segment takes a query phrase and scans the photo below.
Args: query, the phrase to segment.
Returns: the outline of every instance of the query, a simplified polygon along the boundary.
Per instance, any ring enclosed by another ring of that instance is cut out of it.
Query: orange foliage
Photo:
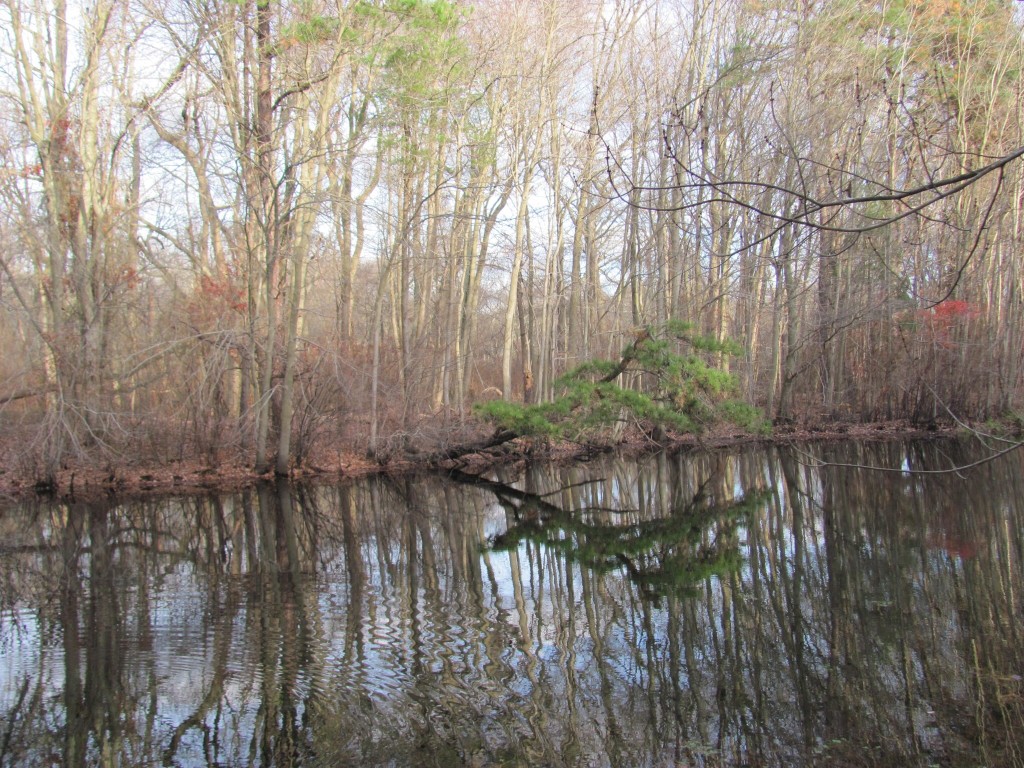
[[[211,301],[214,305],[223,304],[229,309],[236,312],[244,312],[247,307],[243,290],[232,284],[230,280],[225,278],[218,279],[208,275],[201,275],[198,292],[200,300]]]
[[[980,309],[966,301],[960,300],[946,300],[928,309],[920,310],[917,314],[924,327],[934,341],[945,348],[953,348],[951,332],[958,328],[963,326],[972,319],[979,317],[981,313]]]
[[[233,283],[230,277],[218,277],[204,274],[200,276],[193,293],[187,304],[187,311],[191,322],[201,327],[211,323],[219,325],[224,322],[225,314],[231,313],[242,314],[248,309],[244,289]]]

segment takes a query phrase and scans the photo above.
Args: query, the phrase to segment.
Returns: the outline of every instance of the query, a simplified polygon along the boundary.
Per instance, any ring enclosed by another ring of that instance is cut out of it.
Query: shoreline
[[[53,485],[6,471],[0,471],[0,498],[7,503],[21,503],[33,500],[66,503],[112,500],[152,499],[170,496],[236,492],[278,479],[312,483],[341,482],[374,476],[397,476],[430,472],[443,473],[447,467],[478,474],[500,466],[509,466],[528,461],[573,462],[616,451],[638,456],[661,451],[718,450],[744,446],[765,446],[852,440],[883,441],[922,439],[947,439],[961,434],[963,429],[949,424],[929,429],[901,421],[864,423],[834,423],[815,425],[780,425],[769,435],[741,433],[725,428],[700,435],[679,435],[658,443],[645,436],[630,436],[617,443],[561,443],[537,449],[522,437],[498,447],[448,462],[433,463],[421,455],[407,455],[381,463],[357,451],[336,450],[329,455],[319,454],[283,477],[271,471],[260,475],[239,457],[215,463],[205,458],[171,463],[96,467],[71,466],[59,472]]]

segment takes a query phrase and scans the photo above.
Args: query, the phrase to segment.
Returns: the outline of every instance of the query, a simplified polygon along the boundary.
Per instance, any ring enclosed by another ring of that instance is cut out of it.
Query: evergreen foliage
[[[578,440],[598,437],[622,421],[629,421],[681,433],[698,433],[714,422],[725,421],[754,432],[767,431],[768,425],[758,408],[733,397],[737,387],[736,379],[717,364],[724,355],[739,355],[743,349],[735,342],[696,334],[690,324],[671,320],[659,333],[648,327],[639,331],[618,362],[597,359],[585,362],[560,378],[556,385],[561,394],[550,402],[529,405],[498,401],[477,405],[476,413],[499,428],[524,436]],[[634,388],[618,382],[628,372],[638,386]]]

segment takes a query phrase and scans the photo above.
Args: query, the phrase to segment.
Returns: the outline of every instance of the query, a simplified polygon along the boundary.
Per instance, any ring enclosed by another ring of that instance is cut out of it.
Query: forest
[[[565,375],[596,359],[615,361],[649,329],[687,327],[702,340],[691,356],[727,375],[733,395],[779,423],[1017,419],[1024,373],[1024,29],[1020,3],[1003,0],[476,0],[0,0],[0,436],[7,471],[42,479],[71,464],[165,463],[193,455],[283,473],[340,444],[373,456],[448,446],[481,422],[477,402],[541,405],[564,395]],[[621,370],[622,391],[649,392],[658,385],[648,371]]]

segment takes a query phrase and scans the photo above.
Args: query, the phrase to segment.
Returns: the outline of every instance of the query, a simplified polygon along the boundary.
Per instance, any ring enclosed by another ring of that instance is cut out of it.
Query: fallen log
[[[439,466],[445,463],[456,461],[463,457],[479,453],[501,445],[523,436],[520,432],[500,426],[490,437],[442,450],[428,456],[427,461],[430,466]],[[643,329],[636,336],[632,342],[623,353],[618,363],[598,381],[602,383],[610,383],[627,370],[630,365],[636,358],[642,345],[651,340],[652,336],[649,329]]]
[[[444,463],[455,461],[466,456],[476,454],[512,441],[521,435],[511,430],[498,428],[490,437],[441,450],[429,455],[426,460],[429,465],[438,466]]]

